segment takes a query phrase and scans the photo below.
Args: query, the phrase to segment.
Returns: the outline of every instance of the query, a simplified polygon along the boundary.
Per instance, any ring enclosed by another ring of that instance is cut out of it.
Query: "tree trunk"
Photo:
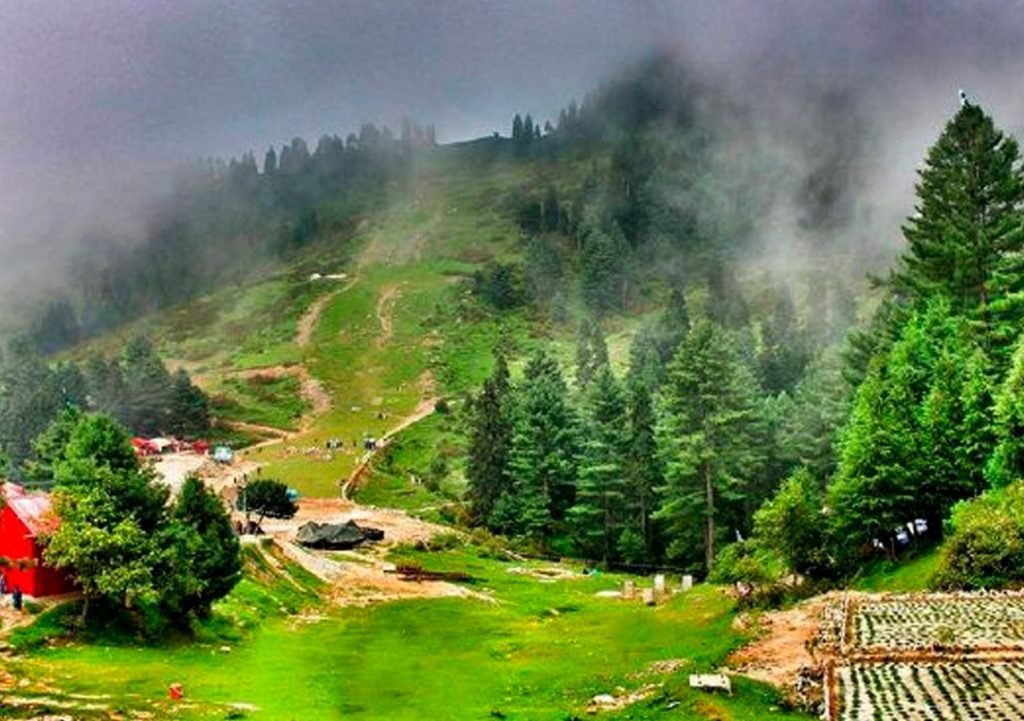
[[[710,572],[714,558],[714,546],[715,524],[714,516],[715,510],[714,488],[712,482],[712,472],[710,460],[703,460],[702,465],[706,506],[705,525],[705,555],[706,571]]]
[[[642,493],[640,505],[641,511],[641,530],[644,548],[648,555],[650,555],[652,543],[650,528],[650,521],[648,511],[648,499],[646,493]]]
[[[84,628],[86,623],[89,608],[90,598],[89,594],[83,594],[83,604],[81,614],[79,620],[80,627]]]

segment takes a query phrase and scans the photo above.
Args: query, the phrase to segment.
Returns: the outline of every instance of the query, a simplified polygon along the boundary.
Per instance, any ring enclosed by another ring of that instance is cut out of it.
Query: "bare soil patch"
[[[375,313],[381,330],[376,342],[378,348],[382,348],[389,342],[393,335],[393,318],[395,305],[401,296],[401,291],[399,287],[394,285],[388,285],[383,287],[377,302]]]
[[[330,585],[327,595],[333,603],[340,605],[360,605],[411,598],[455,597],[492,599],[462,586],[439,580],[402,580],[384,560],[388,551],[396,545],[429,541],[436,535],[451,531],[445,527],[413,518],[401,511],[363,507],[341,499],[300,499],[300,509],[294,518],[285,520],[266,519],[263,524],[264,530],[275,539],[287,556]],[[303,548],[291,542],[299,526],[310,521],[322,523],[345,523],[349,520],[384,531],[384,540],[361,546],[345,554],[350,560]]]

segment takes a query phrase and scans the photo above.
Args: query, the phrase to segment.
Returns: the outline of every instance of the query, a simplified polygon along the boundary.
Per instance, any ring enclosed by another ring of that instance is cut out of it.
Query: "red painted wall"
[[[9,507],[4,506],[0,512],[0,556],[10,559],[16,565],[0,568],[7,581],[8,592],[18,585],[25,595],[37,597],[67,593],[74,589],[73,582],[63,573],[43,565],[41,549],[31,535],[28,529]],[[29,558],[34,560],[33,567],[20,570],[15,563],[19,560]]]

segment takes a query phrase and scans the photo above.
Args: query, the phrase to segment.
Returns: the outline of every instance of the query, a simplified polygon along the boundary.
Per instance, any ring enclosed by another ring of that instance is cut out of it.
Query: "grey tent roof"
[[[357,546],[367,538],[364,532],[355,522],[349,521],[344,524],[321,524],[310,521],[298,528],[296,534],[296,541],[305,546],[316,548],[339,549],[348,549]]]

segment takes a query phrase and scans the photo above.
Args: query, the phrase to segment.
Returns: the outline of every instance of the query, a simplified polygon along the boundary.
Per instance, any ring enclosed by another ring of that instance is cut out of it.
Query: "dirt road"
[[[301,349],[309,346],[313,333],[318,325],[323,312],[328,303],[338,295],[349,290],[358,282],[358,278],[352,278],[342,288],[326,293],[315,300],[307,309],[300,318],[297,324],[296,343]]]
[[[382,288],[376,307],[376,316],[380,325],[380,334],[377,339],[376,344],[378,348],[382,348],[389,342],[393,335],[393,317],[395,304],[401,296],[401,291],[398,286],[390,285]]]
[[[347,502],[350,498],[350,494],[361,481],[371,467],[373,461],[380,452],[385,449],[395,435],[417,422],[427,417],[433,413],[439,399],[434,396],[421,400],[412,413],[402,419],[379,439],[374,450],[364,455],[341,488],[341,498]]]
[[[170,488],[173,494],[177,494],[188,475],[199,472],[207,463],[212,463],[208,457],[190,452],[188,453],[173,453],[160,456],[153,464],[154,470]]]

